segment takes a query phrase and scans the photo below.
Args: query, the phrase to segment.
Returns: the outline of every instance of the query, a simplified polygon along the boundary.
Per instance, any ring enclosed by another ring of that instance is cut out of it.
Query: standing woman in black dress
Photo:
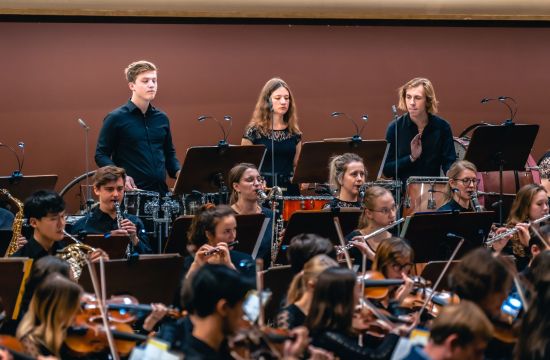
[[[299,187],[290,183],[300,154],[302,134],[299,128],[295,102],[291,91],[287,84],[280,78],[272,78],[262,88],[251,119],[245,131],[241,145],[254,145],[261,144],[265,146],[267,150],[260,173],[266,180],[268,186],[273,186],[272,171],[272,141],[273,139],[275,157],[274,166],[277,185],[283,188],[287,188],[286,195],[299,195]]]

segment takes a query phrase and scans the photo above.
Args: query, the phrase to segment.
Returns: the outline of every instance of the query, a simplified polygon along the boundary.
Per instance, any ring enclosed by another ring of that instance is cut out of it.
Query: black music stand
[[[56,175],[30,175],[15,179],[9,176],[4,176],[0,177],[0,188],[4,188],[8,190],[12,196],[18,199],[22,202],[34,192],[38,190],[54,190],[58,176]]]
[[[267,325],[268,324],[275,324],[277,314],[281,306],[284,299],[286,299],[286,295],[290,284],[295,274],[292,271],[291,267],[287,265],[282,266],[272,267],[263,272],[263,276],[264,288],[270,290],[272,294],[268,302],[266,303],[264,312]]]
[[[474,163],[480,172],[491,171],[499,171],[501,202],[499,208],[499,221],[502,225],[503,217],[502,200],[503,188],[503,171],[512,170],[524,170],[530,152],[532,148],[539,129],[539,125],[518,125],[511,123],[498,126],[479,126],[474,131],[464,159]]]
[[[335,245],[340,245],[338,234],[333,218],[337,217],[341,225],[344,236],[348,234],[357,228],[359,216],[363,212],[359,209],[336,209],[336,211],[330,210],[326,210],[314,211],[310,210],[304,211],[300,210],[293,213],[290,218],[284,233],[284,236],[279,249],[275,263],[278,264],[287,264],[286,249],[290,243],[291,239],[295,236],[304,233],[312,233],[328,239]]]
[[[180,284],[183,267],[183,258],[176,254],[163,254],[161,255],[140,255],[138,261],[116,260],[111,260],[105,261],[106,296],[110,297],[114,295],[131,295],[135,297],[142,303],[155,303],[160,302],[166,304],[172,304],[174,295]],[[93,287],[88,267],[84,266],[79,282],[86,292],[94,293]],[[99,274],[99,263],[94,263],[98,276]]]
[[[270,219],[261,214],[251,214],[249,215],[236,215],[237,227],[237,235],[236,239],[240,242],[234,247],[234,250],[249,254],[255,259],[268,224]]]
[[[426,265],[422,271],[421,276],[424,279],[429,280],[433,286],[442,272],[448,261],[429,261]],[[454,267],[461,262],[458,260],[452,260],[450,265],[446,272],[443,276],[439,285],[437,291],[447,291],[451,290],[448,280],[449,275]]]
[[[164,253],[177,253],[184,257],[190,254],[187,248],[187,233],[191,225],[194,215],[186,215],[184,216],[180,216],[175,219],[172,225],[171,231],[164,249]]]
[[[189,194],[195,191],[203,193],[228,193],[227,186],[229,186],[227,176],[230,169],[237,164],[243,162],[252,163],[260,168],[265,152],[265,146],[261,145],[239,146],[235,145],[231,145],[227,147],[211,146],[201,146],[188,148],[186,154],[181,170],[174,187],[174,194],[180,195]]]
[[[387,153],[388,143],[384,140],[364,140],[360,142],[338,141],[323,141],[305,142],[302,146],[300,156],[292,182],[295,183],[326,183],[329,176],[329,159],[335,155],[339,155],[350,152],[355,153],[362,157],[368,174],[367,175],[366,181],[374,181],[380,177],[382,169]]]
[[[13,234],[12,230],[0,230],[0,258],[2,255],[3,257],[6,252],[8,248]]]
[[[432,212],[430,213],[416,213],[406,218],[402,231],[400,236],[408,240],[415,252],[415,263],[426,263],[432,261],[443,261],[448,260],[460,240],[447,236],[450,233],[464,238],[464,242],[456,257],[459,258],[470,250],[482,246],[491,228],[494,212]]]
[[[83,242],[88,245],[95,248],[100,248],[108,254],[110,259],[127,259],[126,250],[130,241],[129,236],[119,235],[112,235],[108,236],[102,235],[91,234],[87,235]]]
[[[31,259],[24,257],[14,257],[12,258],[0,258],[0,272],[3,276],[0,276],[0,297],[2,300],[7,319],[17,320],[19,314],[21,301],[24,293],[26,280],[30,273],[33,261]]]

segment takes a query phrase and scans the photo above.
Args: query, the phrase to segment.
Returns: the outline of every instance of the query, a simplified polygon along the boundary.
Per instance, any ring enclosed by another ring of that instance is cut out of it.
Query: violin
[[[73,355],[82,356],[93,353],[101,353],[109,348],[107,333],[100,316],[91,315],[81,311],[76,317],[72,326],[68,329],[65,344],[68,349]],[[128,323],[114,321],[110,321],[109,326],[109,330],[112,334],[115,341],[115,347],[120,355],[125,356],[129,355],[138,342],[146,341],[148,336],[142,335],[134,334],[132,327]]]
[[[25,354],[24,355],[25,350],[23,346],[19,340],[12,336],[6,335],[0,335],[0,349],[5,349],[13,355],[16,359],[29,360],[34,360],[34,358]]]

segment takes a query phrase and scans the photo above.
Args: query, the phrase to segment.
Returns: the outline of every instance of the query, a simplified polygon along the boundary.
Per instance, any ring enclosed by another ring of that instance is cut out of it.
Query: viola
[[[364,296],[370,299],[380,300],[386,298],[389,293],[390,287],[400,285],[404,283],[404,280],[400,279],[386,279],[383,274],[377,271],[367,271],[366,273],[358,277],[358,281],[363,282],[364,286]]]
[[[282,358],[283,352],[283,345],[286,340],[294,340],[294,336],[290,334],[290,330],[284,329],[267,327],[267,326],[262,327],[250,324],[246,324],[240,330],[229,342],[232,356],[238,359],[263,358],[262,356],[266,358]]]
[[[12,354],[18,359],[27,360],[34,360],[34,358],[23,353],[25,352],[24,348],[19,340],[12,336],[4,335],[0,335],[0,349],[2,348],[8,350]]]

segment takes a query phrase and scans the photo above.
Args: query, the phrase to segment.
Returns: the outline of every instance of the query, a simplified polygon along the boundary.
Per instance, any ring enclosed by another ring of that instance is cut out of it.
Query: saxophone
[[[11,195],[7,189],[0,189],[0,193],[4,196],[17,208],[17,212],[14,219],[12,227],[12,237],[9,244],[5,254],[6,257],[12,256],[18,249],[17,240],[21,234],[22,227],[24,219],[23,208],[23,203],[19,200],[15,198]]]

